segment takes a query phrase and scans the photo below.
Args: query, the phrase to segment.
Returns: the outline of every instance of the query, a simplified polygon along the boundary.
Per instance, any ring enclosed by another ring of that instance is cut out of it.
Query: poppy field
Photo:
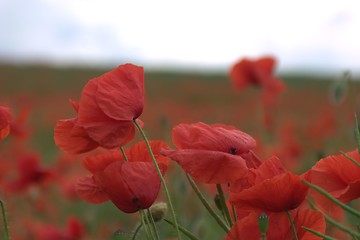
[[[24,240],[171,239],[223,239],[227,240],[250,239],[360,239],[360,157],[359,152],[360,134],[356,119],[360,108],[359,81],[348,72],[325,76],[278,74],[276,70],[277,59],[271,56],[264,56],[256,59],[240,59],[232,65],[226,73],[209,73],[157,71],[147,69],[134,63],[122,63],[112,68],[55,68],[44,66],[28,66],[0,65],[0,190],[1,208],[0,239]]]

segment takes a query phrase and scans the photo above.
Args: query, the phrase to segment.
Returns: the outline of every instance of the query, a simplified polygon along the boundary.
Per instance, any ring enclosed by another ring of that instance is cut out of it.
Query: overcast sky
[[[279,62],[278,67],[279,71],[298,70],[319,70],[334,73],[349,70],[356,73],[360,72],[360,9],[358,0],[304,0],[298,1],[284,0],[210,1],[184,0],[180,1],[160,0],[126,1],[112,0],[0,0],[0,60],[40,62],[60,65],[83,64],[108,65],[115,66],[126,62],[130,62],[148,67],[159,67],[164,66],[173,67],[227,70],[234,62],[243,57],[258,57],[264,54],[270,54],[276,56]]]

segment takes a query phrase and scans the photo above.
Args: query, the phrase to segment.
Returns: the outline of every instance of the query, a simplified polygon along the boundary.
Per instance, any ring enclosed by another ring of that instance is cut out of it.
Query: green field
[[[151,139],[161,139],[171,144],[171,130],[176,124],[201,122],[231,124],[253,136],[258,141],[257,154],[264,159],[276,153],[285,158],[287,168],[300,174],[308,169],[322,156],[337,154],[340,150],[349,151],[356,148],[353,133],[353,113],[359,111],[359,82],[353,79],[346,83],[343,97],[340,103],[334,102],[334,92],[333,87],[338,76],[280,75],[288,87],[271,110],[272,124],[270,130],[263,125],[263,111],[260,100],[260,89],[252,87],[240,92],[235,91],[227,75],[219,73],[155,72],[145,69],[145,108],[141,119],[145,124],[144,129]],[[58,165],[60,158],[66,158],[68,166],[63,173],[63,178],[76,180],[76,175],[82,176],[87,173],[81,167],[81,156],[62,156],[61,152],[55,145],[53,139],[53,130],[57,120],[74,117],[75,114],[67,99],[79,100],[81,90],[89,79],[99,76],[110,69],[73,68],[54,68],[43,66],[19,66],[2,64],[0,68],[0,105],[10,106],[15,116],[25,108],[29,111],[28,120],[24,124],[30,133],[29,137],[18,142],[10,137],[1,143],[0,150],[4,157],[11,159],[13,144],[40,155],[44,165],[50,168]],[[79,199],[62,198],[56,182],[45,188],[32,188],[25,192],[8,196],[5,201],[9,207],[8,213],[11,227],[15,239],[27,239],[28,230],[26,226],[28,221],[37,221],[62,226],[69,215],[75,215],[85,223],[87,233],[85,239],[111,239],[111,234],[120,229],[126,232],[132,231],[139,219],[136,214],[128,215],[122,213],[110,202],[99,205],[91,205]],[[181,225],[190,230],[201,239],[220,239],[225,235],[203,208],[187,183],[183,173],[176,163],[172,163],[167,176]],[[159,226],[164,238],[174,236],[174,230],[163,222]],[[292,153],[287,144],[294,140],[299,152]],[[11,181],[17,174],[14,169],[14,173],[7,174],[5,179],[1,177],[1,182]],[[208,196],[212,199],[210,190]]]

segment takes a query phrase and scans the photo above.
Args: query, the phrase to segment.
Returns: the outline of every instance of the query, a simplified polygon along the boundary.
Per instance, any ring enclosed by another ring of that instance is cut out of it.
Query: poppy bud
[[[157,203],[150,207],[150,215],[151,213],[153,220],[154,218],[154,222],[158,222],[162,220],[166,214],[168,209],[167,204],[163,202],[159,202],[161,203]]]
[[[266,213],[262,212],[259,216],[258,219],[258,223],[259,229],[262,235],[265,235],[268,229],[269,222],[268,219],[268,215],[267,217]]]

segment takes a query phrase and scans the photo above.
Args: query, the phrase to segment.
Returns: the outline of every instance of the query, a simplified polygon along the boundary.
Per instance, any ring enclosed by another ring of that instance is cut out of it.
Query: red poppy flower
[[[123,155],[119,152],[114,152],[110,154],[106,154],[85,158],[84,163],[85,166],[93,175],[81,178],[77,185],[77,190],[81,198],[92,203],[99,203],[110,200],[122,211],[128,213],[132,213],[142,209],[146,209],[150,207],[156,199],[160,189],[161,181],[152,162],[149,154],[145,148],[145,143],[141,142],[125,152],[129,161],[125,161]],[[151,146],[155,151],[155,155],[159,155],[157,149],[167,147],[166,143],[159,141],[151,141]],[[159,167],[164,175],[168,164],[168,159],[162,156],[158,161]]]
[[[275,68],[276,63],[276,59],[271,56],[265,56],[256,60],[245,58],[239,61],[233,65],[230,71],[230,77],[235,86],[239,90],[241,90],[249,85],[254,85],[263,87],[276,92],[283,90],[285,86],[281,80],[273,76]]]
[[[171,158],[177,162],[181,167],[195,179],[207,183],[227,183],[236,180],[250,168],[259,166],[261,162],[251,150],[256,146],[256,141],[249,135],[233,127],[220,124],[208,125],[201,122],[193,124],[180,124],[172,129],[172,141],[179,150],[162,150],[161,154]]]
[[[33,219],[26,224],[32,237],[34,237],[30,239],[47,240],[79,240],[84,238],[85,232],[85,227],[81,221],[74,217],[68,218],[66,227],[64,229],[52,224],[44,223],[38,223],[33,221]]]
[[[12,119],[12,115],[9,109],[5,107],[1,106],[0,107],[0,141],[2,140],[9,134],[10,130],[10,124]]]
[[[18,178],[7,186],[8,190],[16,192],[24,190],[33,184],[43,184],[54,178],[56,176],[53,171],[45,168],[40,165],[40,160],[38,156],[33,154],[29,154],[20,157],[17,162]]]
[[[26,125],[29,119],[31,109],[30,108],[28,105],[24,104],[17,115],[10,124],[11,130],[11,136],[16,137],[14,138],[23,140],[27,139],[30,135],[30,130]]]
[[[305,240],[311,240],[322,239],[313,234],[304,230],[302,226],[315,230],[324,234],[325,232],[326,224],[325,220],[323,216],[320,212],[309,209],[303,210],[296,210],[292,211],[291,216],[293,220],[297,233],[298,239]],[[258,225],[258,219],[260,212],[256,211],[249,214],[249,215],[239,220],[235,223],[226,237],[225,240],[259,239],[261,239],[261,234]],[[294,239],[294,234],[292,229],[287,215],[283,211],[283,213],[268,213],[269,225],[268,230],[266,233],[266,239],[271,240],[276,240],[281,239],[286,240],[290,240]]]
[[[71,153],[80,153],[89,151],[99,146],[110,149],[125,145],[134,138],[135,128],[133,121],[141,115],[143,110],[144,96],[144,72],[142,67],[137,66],[130,64],[125,64],[99,77],[90,80],[85,86],[82,92],[79,104],[72,102],[75,109],[78,113],[78,117],[71,119],[59,120],[55,128],[55,143],[62,149]]]
[[[308,187],[301,182],[301,177],[298,176],[290,172],[283,172],[283,168],[278,168],[275,162],[280,160],[275,157],[265,161],[263,165],[256,169],[251,170],[252,174],[244,175],[245,180],[241,179],[233,184],[229,201],[241,210],[245,210],[260,209],[264,211],[275,212],[279,212],[291,210],[297,208],[303,201],[307,195],[308,191]],[[235,184],[241,183],[240,187]]]
[[[230,70],[230,78],[234,85],[237,90],[242,90],[250,85],[258,86],[262,89],[261,98],[264,109],[264,123],[267,128],[271,128],[272,123],[272,119],[269,111],[269,107],[273,106],[276,100],[279,95],[285,88],[284,83],[278,78],[274,76],[274,71],[276,63],[276,59],[271,56],[265,56],[258,59],[251,59],[245,58],[241,60],[234,64]]]
[[[358,167],[351,161],[341,154],[326,157],[317,162],[311,169],[309,173],[312,183],[319,186],[328,192],[336,198],[345,203],[349,202],[360,197],[360,168]],[[356,150],[346,153],[356,161],[360,163],[360,157],[357,148]]]

